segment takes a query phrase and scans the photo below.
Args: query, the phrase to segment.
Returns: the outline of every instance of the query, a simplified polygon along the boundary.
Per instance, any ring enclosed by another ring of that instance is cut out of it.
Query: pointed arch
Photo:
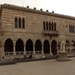
[[[46,54],[50,53],[50,49],[48,40],[45,40],[44,43],[44,53]]]
[[[4,48],[4,52],[13,52],[13,41],[9,38],[5,41]]]
[[[33,51],[33,43],[31,39],[28,39],[26,43],[26,51]]]
[[[24,45],[22,40],[20,39],[19,38],[16,42],[16,51],[24,51]]]
[[[42,51],[42,45],[40,40],[37,40],[35,43],[35,51]]]
[[[53,40],[51,44],[51,50],[52,48],[51,52],[53,53],[53,55],[57,54],[57,44],[55,40]]]

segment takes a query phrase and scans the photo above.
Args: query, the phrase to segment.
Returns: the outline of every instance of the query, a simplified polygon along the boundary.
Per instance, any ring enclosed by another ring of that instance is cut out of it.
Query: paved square
[[[40,61],[25,62],[19,63],[12,65],[6,65],[0,66],[0,75],[75,75],[75,57],[69,59],[71,59],[71,61],[60,62],[55,60],[55,59],[46,60]]]

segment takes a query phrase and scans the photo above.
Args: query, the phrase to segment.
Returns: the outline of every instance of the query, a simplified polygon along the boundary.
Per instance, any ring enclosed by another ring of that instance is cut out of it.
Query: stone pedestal
[[[59,55],[59,57],[55,60],[60,61],[69,61],[72,60],[67,57],[67,53],[65,52],[60,52]]]

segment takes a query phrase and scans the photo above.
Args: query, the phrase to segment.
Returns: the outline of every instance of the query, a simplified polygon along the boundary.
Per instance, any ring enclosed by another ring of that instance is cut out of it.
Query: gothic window
[[[52,24],[52,32],[53,30],[54,25],[53,27],[53,21]]]
[[[45,30],[45,21],[43,21],[43,30]]]
[[[46,22],[46,30],[48,30],[48,22]]]
[[[22,28],[25,28],[25,19],[23,17],[22,22]]]
[[[74,32],[74,25],[73,27],[73,34]]]
[[[21,28],[21,18],[19,18],[19,28]]]
[[[56,31],[56,23],[54,23],[54,31]]]
[[[15,16],[15,28],[17,28],[17,18]]]
[[[49,22],[49,30],[51,30],[51,22]]]

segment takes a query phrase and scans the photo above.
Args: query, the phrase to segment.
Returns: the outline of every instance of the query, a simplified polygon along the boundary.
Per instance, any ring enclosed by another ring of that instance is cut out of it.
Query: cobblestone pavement
[[[6,65],[0,66],[0,75],[75,75],[75,57],[69,59],[71,59],[71,61],[67,61],[63,62],[57,61],[54,59],[39,61],[25,62],[18,63],[13,65]]]

